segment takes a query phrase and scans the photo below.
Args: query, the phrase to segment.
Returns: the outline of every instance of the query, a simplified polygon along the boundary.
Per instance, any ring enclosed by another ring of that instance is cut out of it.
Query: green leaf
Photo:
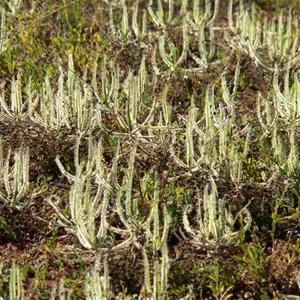
[[[300,219],[300,211],[297,211],[297,212],[287,217],[281,218],[277,221],[278,224],[282,224],[289,223],[296,220]]]

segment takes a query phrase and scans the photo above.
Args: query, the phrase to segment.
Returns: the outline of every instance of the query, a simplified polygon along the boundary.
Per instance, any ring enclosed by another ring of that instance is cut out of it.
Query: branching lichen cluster
[[[140,255],[143,266],[143,281],[139,299],[168,299],[169,275],[172,259],[169,254],[169,240],[174,233],[186,242],[215,249],[237,243],[241,235],[251,231],[253,218],[249,208],[250,198],[238,208],[231,207],[225,192],[218,187],[220,182],[230,183],[244,201],[241,190],[252,180],[249,170],[256,170],[257,186],[268,188],[286,171],[286,176],[293,176],[299,172],[298,140],[299,136],[300,104],[299,60],[298,21],[290,12],[285,20],[282,12],[276,20],[262,19],[254,6],[249,11],[241,0],[236,14],[231,0],[228,7],[228,24],[221,26],[217,24],[220,2],[216,1],[161,0],[155,1],[138,1],[130,8],[128,1],[101,1],[107,22],[107,33],[112,44],[122,49],[134,45],[138,50],[137,68],[124,70],[110,54],[97,55],[92,66],[85,66],[82,76],[78,75],[74,53],[67,51],[67,72],[63,62],[55,62],[56,74],[45,76],[39,91],[30,80],[24,83],[21,69],[11,81],[9,91],[2,89],[0,96],[0,123],[27,121],[49,132],[66,132],[73,144],[73,170],[59,154],[54,158],[62,177],[68,182],[67,201],[58,193],[46,197],[55,213],[57,224],[77,237],[80,246],[94,256],[94,266],[87,272],[85,280],[85,299],[110,299],[123,296],[114,294],[110,277],[110,264],[112,255],[134,248]],[[33,200],[45,191],[35,187],[30,181],[31,163],[30,148],[26,144],[13,149],[5,144],[5,136],[0,136],[0,200],[12,209],[23,210],[30,206]],[[269,91],[255,93],[253,117],[257,123],[241,116],[242,60],[246,56],[272,79]],[[177,104],[178,112],[173,107],[174,96],[171,78],[174,74],[190,82],[235,61],[231,71],[225,67],[217,80],[213,79],[200,90],[183,96],[185,104]],[[200,181],[193,186],[194,196],[180,207],[180,225],[175,230],[168,206],[172,200],[165,199],[166,186],[195,178]],[[7,14],[15,15],[21,7],[21,1],[8,1],[7,10],[2,10],[0,34],[0,55],[10,47],[10,33],[6,25]],[[250,166],[250,155],[258,138],[268,140],[272,151],[272,161],[263,162],[260,166]],[[10,299],[22,299],[24,293],[20,271],[13,261],[10,277]],[[225,58],[216,51],[220,36],[230,49]],[[52,298],[69,299],[62,282],[58,290],[52,291]],[[192,287],[186,296],[193,297]],[[158,157],[167,157],[165,164]],[[281,218],[275,219],[273,226]]]

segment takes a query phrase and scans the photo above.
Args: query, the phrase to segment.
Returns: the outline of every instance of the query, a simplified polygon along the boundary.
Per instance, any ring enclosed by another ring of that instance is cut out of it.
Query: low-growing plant
[[[31,202],[31,198],[27,198],[29,191],[29,149],[28,147],[24,149],[21,148],[14,152],[14,163],[15,164],[11,165],[11,151],[9,150],[6,158],[4,162],[0,162],[1,166],[3,163],[1,178],[1,185],[4,191],[0,191],[0,198],[3,202],[8,204],[10,207],[15,208],[20,210],[29,206]],[[2,153],[2,148],[0,144],[0,150]],[[1,154],[0,158],[4,158]],[[21,201],[25,199],[25,201]]]
[[[101,258],[99,257],[95,263],[94,267],[91,272],[87,274],[85,282],[85,291],[86,299],[93,300],[101,299],[105,300],[110,298],[109,274],[108,264],[108,260],[107,255],[104,254],[103,257],[103,275],[100,275],[100,264]]]
[[[102,149],[101,140],[98,145],[94,143],[91,137],[89,137],[88,156],[87,161],[79,161],[79,154],[80,138],[78,139],[76,147],[75,158],[76,174],[74,175],[67,172],[62,165],[58,157],[57,157],[56,161],[63,175],[65,175],[72,183],[69,196],[70,214],[70,218],[68,218],[54,201],[50,200],[50,204],[58,214],[63,225],[63,226],[72,228],[83,246],[88,249],[95,249],[103,247],[103,243],[106,239],[108,226],[106,219],[107,210],[112,190],[106,179],[110,176],[115,176],[115,170],[109,175],[104,174],[104,167],[102,157]],[[97,189],[95,193],[92,192],[92,185],[95,180],[94,173],[96,168],[99,172],[97,174],[98,178]],[[97,230],[95,221],[100,215],[101,221]],[[118,157],[118,154],[116,154],[116,161]]]
[[[226,300],[230,299],[234,296],[232,292],[233,286],[226,286],[226,284],[223,280],[221,276],[222,271],[219,265],[215,265],[210,269],[208,277],[210,281],[208,288],[212,291],[212,295],[215,299]]]
[[[6,27],[6,21],[5,23],[6,17],[5,15],[6,13],[4,9],[2,10],[1,19],[0,36],[0,54],[1,54],[6,51],[6,50],[8,46],[8,39],[7,35],[8,33]]]
[[[292,22],[292,17],[290,12],[287,22],[283,23],[283,14],[282,12],[277,20],[270,21],[267,19],[261,20],[257,17],[257,13],[254,2],[250,13],[241,0],[240,2],[240,11],[238,16],[234,20],[232,13],[232,9],[233,1],[231,0],[229,14],[229,27],[234,35],[233,39],[228,33],[227,37],[228,41],[234,49],[239,49],[245,52],[261,67],[269,71],[274,72],[279,66],[281,70],[288,70],[294,66],[299,61],[298,46],[298,39],[294,39],[293,36],[298,34],[299,28],[298,21]]]
[[[275,278],[267,268],[280,265],[274,250],[279,238],[289,242],[294,255],[287,254],[282,258],[293,268],[299,248],[297,237],[299,216],[299,89],[299,24],[296,11],[260,12],[258,3],[267,8],[258,0],[250,7],[246,2],[208,0],[113,0],[76,0],[59,4],[52,0],[30,1],[7,0],[0,4],[1,15],[0,34],[0,145],[0,237],[1,259],[12,266],[0,265],[0,297],[13,299],[33,297],[32,288],[41,299],[137,299],[202,298],[230,299],[235,297],[290,298],[298,293],[299,274],[291,271],[284,274],[293,283],[279,291],[282,278]],[[273,245],[271,258],[269,245]]]
[[[255,242],[249,246],[244,246],[244,252],[243,256],[239,257],[237,257],[247,269],[246,268],[245,276],[251,276],[256,283],[259,284],[262,282],[266,282],[267,280],[267,271],[271,257],[273,256],[269,255],[267,257],[264,253],[264,247],[261,245],[257,236],[254,236],[254,238]]]
[[[224,200],[218,198],[218,194],[216,185],[213,179],[211,178],[211,183],[206,185],[203,196],[202,198],[198,193],[198,199],[196,220],[198,228],[194,229],[192,228],[188,219],[188,214],[191,210],[191,206],[187,205],[184,210],[183,219],[183,224],[186,231],[192,238],[194,242],[199,244],[205,242],[203,243],[211,244],[216,246],[231,243],[236,239],[238,232],[234,232],[234,224],[237,218],[243,210],[246,214],[246,218],[243,230],[245,231],[250,228],[252,220],[251,215],[247,208],[245,206],[235,219],[232,215],[232,212],[227,208]]]
[[[23,278],[21,268],[14,262],[16,261],[12,261],[12,264],[10,270],[9,289],[9,299],[12,300],[19,300],[23,299],[24,295],[24,289],[22,281]]]

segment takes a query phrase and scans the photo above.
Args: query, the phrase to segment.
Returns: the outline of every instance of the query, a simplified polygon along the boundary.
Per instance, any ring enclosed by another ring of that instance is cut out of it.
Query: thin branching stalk
[[[194,0],[193,3],[193,7],[192,12],[187,15],[187,18],[189,22],[193,27],[194,29],[198,29],[202,27],[210,27],[213,23],[218,14],[219,8],[219,0],[215,0],[214,3],[214,8],[212,11],[212,2],[214,1],[209,0],[205,0],[204,9],[205,10],[201,9],[201,1],[199,0]]]
[[[86,161],[82,160],[80,162],[78,156],[78,151],[75,153],[76,157],[76,175],[71,175],[66,172],[58,158],[57,161],[63,174],[68,177],[72,184],[69,195],[70,218],[68,218],[51,198],[50,203],[53,208],[58,214],[62,223],[65,227],[70,228],[74,231],[82,245],[86,248],[96,250],[105,247],[103,243],[107,237],[108,224],[106,218],[109,200],[113,190],[109,183],[111,173],[107,174],[102,170],[96,168],[104,168],[102,161],[103,159],[102,152],[101,139],[98,144],[93,143],[91,136],[89,142],[88,156]],[[101,220],[97,230],[96,220],[100,217]],[[117,160],[118,155],[114,156]],[[96,180],[95,173],[98,175]],[[95,184],[95,192],[93,187]],[[77,146],[79,148],[79,141]]]
[[[187,55],[189,47],[189,41],[187,31],[187,24],[185,21],[183,24],[183,47],[180,56],[178,55],[177,50],[177,49],[174,43],[170,42],[168,42],[169,53],[167,53],[165,49],[166,39],[165,34],[160,34],[158,37],[159,51],[163,61],[172,71],[179,67],[180,65],[185,59]]]
[[[157,1],[157,7],[156,11],[154,11],[152,6],[153,4],[153,0],[149,0],[148,10],[149,14],[153,23],[157,26],[161,28],[166,28],[171,25],[173,24],[176,19],[176,18],[172,17],[174,16],[174,0],[168,0],[168,7],[167,12],[164,10],[162,1],[160,0]]]
[[[4,9],[3,8],[1,15],[1,19],[0,36],[0,53],[1,53],[7,50],[8,44],[8,37],[6,27],[6,14]]]
[[[4,187],[5,192],[0,192],[0,199],[12,207],[20,210],[24,208],[29,206],[31,202],[30,197],[23,202],[21,200],[26,198],[28,195],[30,183],[29,180],[29,162],[30,158],[29,151],[29,147],[25,148],[17,149],[14,154],[14,162],[11,166],[11,151],[9,150],[7,154],[6,158],[3,164],[2,173],[3,179],[0,180],[4,183],[0,185]]]
[[[218,199],[218,194],[216,185],[212,177],[209,184],[206,185],[203,196],[202,198],[198,193],[197,220],[198,226],[197,230],[191,227],[188,218],[188,214],[191,209],[190,205],[185,207],[183,215],[183,222],[184,228],[190,235],[195,243],[200,243],[205,242],[212,245],[219,245],[233,242],[237,234],[233,229],[235,221],[230,210],[226,208],[224,199]],[[248,210],[244,208],[247,216],[245,223],[244,230],[248,230],[252,221],[251,216]]]
[[[142,39],[143,36],[145,36],[147,29],[147,16],[145,13],[143,17],[142,33],[139,29],[137,20],[138,8],[138,1],[136,4],[137,7],[133,9],[132,13],[132,17],[131,28],[130,25],[130,21],[129,10],[126,1],[122,1],[120,5],[122,9],[122,17],[120,21],[118,17],[117,23],[116,21],[117,17],[115,17],[114,12],[115,8],[113,4],[108,4],[110,5],[109,10],[109,26],[112,40],[118,43],[125,44],[134,41],[133,36],[134,34],[137,39]]]
[[[34,122],[40,124],[45,127],[54,129],[69,128],[67,129],[75,128],[76,133],[79,135],[83,135],[93,128],[95,119],[94,110],[91,104],[93,101],[93,96],[95,93],[91,87],[82,80],[76,77],[73,58],[72,54],[69,53],[67,78],[65,80],[65,73],[61,65],[58,66],[59,73],[56,90],[51,86],[49,77],[45,77],[42,92],[41,99],[39,103],[39,108],[34,110],[35,111],[31,118]],[[32,107],[36,108],[37,105],[32,104]]]
[[[176,143],[178,132],[173,131],[172,136],[172,141],[170,144],[170,152],[175,162],[180,166],[188,170],[188,172],[194,172],[199,170],[203,161],[203,143],[202,145],[203,132],[197,125],[197,117],[198,109],[195,105],[194,100],[192,97],[190,106],[189,113],[185,122],[185,131],[184,135],[185,139],[185,159],[180,158],[175,152],[174,146]],[[197,146],[196,149],[200,150],[197,154],[195,151],[195,145]],[[197,137],[199,145],[197,144]]]
[[[72,290],[68,289],[66,289],[65,284],[65,279],[62,277],[59,282],[59,286],[58,287],[54,287],[51,291],[50,298],[50,300],[57,300],[55,299],[62,300],[71,300],[72,294]]]
[[[90,300],[94,300],[103,299],[103,300],[110,299],[109,273],[108,263],[108,259],[107,254],[103,254],[101,257],[97,257],[96,261],[95,261],[93,269],[89,272],[87,274],[85,280],[85,293],[86,299]],[[100,275],[100,262],[103,262],[103,275]]]
[[[4,176],[4,167],[3,152],[3,138],[1,134],[0,136],[0,181],[2,181]]]
[[[21,72],[18,72],[17,77],[13,79],[11,83],[10,100],[8,105],[6,99],[5,94],[0,95],[0,115],[3,119],[12,120],[10,121],[19,120],[23,120],[32,115],[32,113],[36,110],[39,103],[39,97],[33,100],[29,90],[29,94],[27,98],[22,95],[22,77]],[[28,85],[27,87],[31,86],[29,81]]]
[[[158,207],[160,199],[160,183],[161,179],[159,174],[155,172],[153,207],[146,223],[146,228],[147,244],[142,247],[142,251],[144,266],[144,283],[147,296],[151,299],[165,299],[166,295],[166,291],[168,284],[168,274],[170,265],[169,260],[167,242],[170,223],[170,216],[165,206],[163,206],[163,218],[164,222],[162,231],[160,228],[160,215]],[[151,281],[149,259],[149,255],[147,252],[146,247],[151,247],[152,257],[154,261],[152,274],[152,285]]]
[[[140,30],[138,22],[140,15],[138,8],[138,2],[139,2],[138,0],[134,6],[133,5],[132,12],[132,28],[135,35],[138,40],[142,40],[147,34],[148,33],[147,22],[147,12],[145,9],[143,10],[142,19],[142,27]]]
[[[261,21],[257,16],[254,3],[250,13],[244,6],[243,1],[240,1],[240,6],[238,15],[234,21],[233,19],[232,8],[232,1],[230,5],[229,16],[229,26],[234,36],[234,38],[226,33],[227,40],[234,50],[241,50],[245,52],[261,67],[271,72],[275,72],[278,68],[281,70],[288,70],[298,64],[299,60],[299,21],[295,19],[293,23],[291,12],[288,14],[286,25],[283,21],[284,17],[282,12],[277,20],[267,20]],[[266,49],[268,57],[264,54]]]
[[[101,66],[101,88],[100,97],[101,101],[100,102],[109,107],[113,106],[113,101],[118,98],[118,94],[120,85],[120,79],[119,68],[112,65],[110,65],[110,70],[107,69],[107,59],[105,55],[104,55]],[[112,74],[109,78],[108,74],[111,70]]]
[[[288,170],[288,174],[291,174],[299,170],[299,159],[298,152],[299,154],[298,148],[296,144],[295,137],[295,128],[296,127],[292,126],[289,132],[290,138],[289,137],[290,146],[290,150],[287,161]]]
[[[164,121],[166,127],[169,128],[170,128],[171,124],[171,109],[169,103],[168,104],[167,99],[168,87],[166,87],[163,92],[162,101],[162,109]]]
[[[278,70],[276,70],[274,74],[273,86],[273,90],[270,95],[273,96],[274,101],[277,112],[276,112],[281,120],[287,125],[291,125],[292,126],[300,124],[300,83],[297,72],[294,75],[294,77],[291,81],[290,78],[289,71],[287,71],[284,82],[284,86],[283,91],[280,87],[278,81]],[[292,83],[291,85],[290,80]]]
[[[235,71],[234,82],[233,89],[231,93],[230,90],[229,91],[227,80],[226,82],[226,77],[224,73],[221,75],[221,79],[222,93],[223,99],[227,106],[230,114],[233,117],[235,114],[234,108],[235,106],[235,101],[238,87],[239,83],[240,71],[240,61],[238,60]]]
[[[198,47],[198,53],[194,54],[192,51],[188,51],[193,60],[198,64],[198,68],[192,68],[191,71],[195,71],[197,70],[201,72],[202,72],[210,66],[214,64],[219,63],[219,61],[212,61],[215,55],[214,36],[214,31],[211,29],[209,32],[209,40],[208,42],[205,36],[205,30],[202,26],[193,34],[196,34]],[[206,45],[209,44],[209,46]]]
[[[20,268],[15,262],[13,259],[12,264],[10,270],[9,289],[9,299],[12,300],[22,300],[24,297],[24,290],[22,280],[22,272]]]
[[[15,15],[19,9],[20,9],[22,5],[22,1],[20,0],[9,0],[8,2],[7,0],[7,5],[10,11],[13,15]]]
[[[270,94],[266,100],[259,92],[258,96],[257,103],[257,109],[256,109],[259,122],[262,128],[264,133],[262,134],[266,135],[273,131],[277,128],[278,116],[278,111],[275,106],[271,96]]]
[[[137,201],[134,198],[132,194],[132,189],[134,170],[134,166],[136,155],[137,146],[138,145],[134,144],[128,161],[128,167],[123,171],[125,172],[123,182],[117,194],[116,205],[116,210],[119,216],[121,221],[127,230],[123,231],[129,236],[123,245],[124,246],[128,245],[128,243],[134,242],[137,240],[136,233],[142,226],[143,220],[141,221],[139,218],[139,213],[137,205]],[[116,230],[114,227],[112,230]],[[136,246],[139,248],[139,245]]]

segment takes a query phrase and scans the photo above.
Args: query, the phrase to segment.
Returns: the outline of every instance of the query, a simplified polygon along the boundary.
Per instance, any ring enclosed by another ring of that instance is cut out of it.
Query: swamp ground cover
[[[298,299],[300,294],[299,254],[300,250],[299,222],[300,188],[299,177],[300,67],[299,22],[300,7],[298,1],[200,1],[196,0],[102,1],[23,1],[11,0],[1,3],[0,53],[0,296],[4,299]]]

